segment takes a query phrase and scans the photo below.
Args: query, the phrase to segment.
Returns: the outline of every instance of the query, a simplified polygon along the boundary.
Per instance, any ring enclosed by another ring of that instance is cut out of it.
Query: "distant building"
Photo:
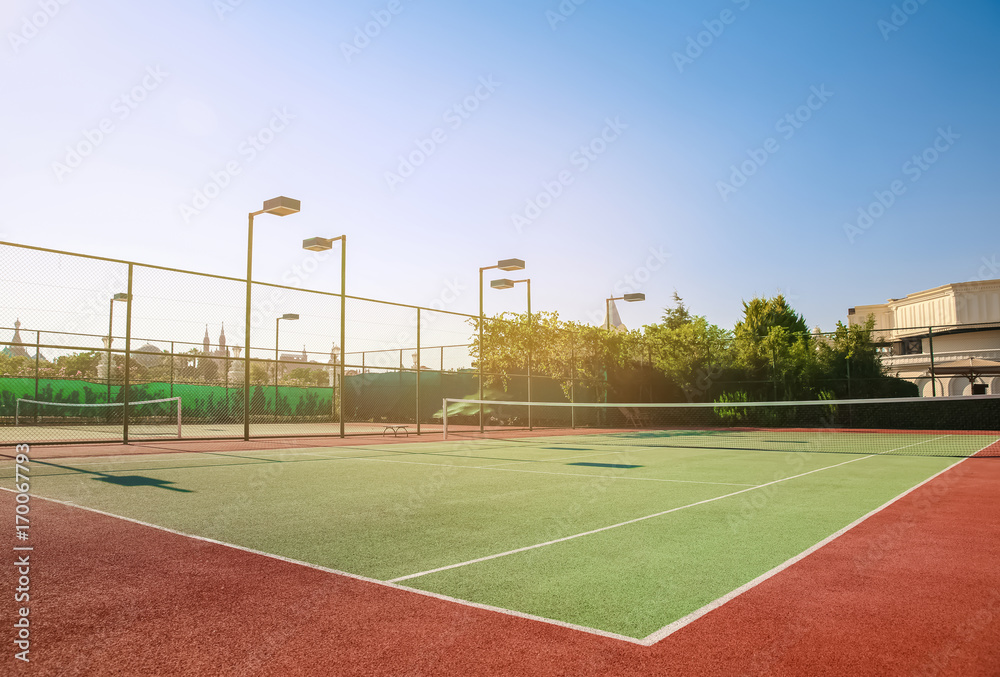
[[[24,343],[19,332],[21,325],[18,317],[14,324],[14,333],[9,345],[5,345],[0,351],[0,353],[7,357],[25,357],[35,359],[35,354],[29,352],[25,346],[35,347],[33,345]],[[44,355],[37,351],[40,360],[45,360]]]
[[[875,319],[875,328],[883,343],[883,363],[894,373],[917,384],[922,396],[957,396],[979,394],[1000,393],[1000,279],[949,284],[894,299],[882,304],[857,306],[848,310],[848,325],[863,324],[871,314]],[[933,358],[934,380],[931,384],[932,354]],[[966,375],[958,372],[965,369],[969,365]]]

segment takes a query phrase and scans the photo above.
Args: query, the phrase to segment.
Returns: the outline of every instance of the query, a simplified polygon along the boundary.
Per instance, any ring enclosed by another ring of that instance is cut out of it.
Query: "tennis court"
[[[996,454],[998,433],[780,431],[776,430],[664,430],[617,433],[518,435],[427,441],[202,452],[171,452],[167,441],[139,456],[60,457],[58,446],[32,458],[32,496],[69,504],[387,584],[646,645],[657,642],[703,613],[706,607],[810,551],[879,508],[968,457]],[[7,460],[0,467],[5,481],[14,478],[13,463]]]

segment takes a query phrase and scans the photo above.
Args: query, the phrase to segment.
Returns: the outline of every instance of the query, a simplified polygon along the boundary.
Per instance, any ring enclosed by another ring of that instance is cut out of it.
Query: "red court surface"
[[[15,568],[3,567],[5,645],[4,674],[44,675],[898,675],[1000,675],[1000,463],[991,457],[966,460],[789,568],[648,648],[534,621],[482,610],[317,570],[34,498],[31,502],[31,664],[14,660],[13,637]],[[3,533],[13,534],[14,495],[0,491]]]

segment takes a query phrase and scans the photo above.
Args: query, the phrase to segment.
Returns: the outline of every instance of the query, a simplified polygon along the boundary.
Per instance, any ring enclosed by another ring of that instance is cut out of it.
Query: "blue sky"
[[[10,241],[236,276],[245,274],[246,214],[276,194],[299,198],[304,211],[285,218],[257,218],[254,278],[279,283],[304,256],[298,244],[304,237],[349,235],[348,290],[352,294],[426,306],[446,295],[451,311],[477,312],[477,268],[511,256],[527,260],[535,310],[556,310],[566,319],[598,323],[609,292],[643,291],[648,302],[620,308],[628,327],[656,322],[676,289],[692,310],[727,328],[739,319],[742,300],[783,291],[809,323],[828,330],[853,307],[952,282],[1000,277],[995,203],[1000,111],[1000,5],[987,1],[685,2],[383,0],[339,3],[208,0],[144,3],[8,0],[0,11],[0,75],[4,84],[0,235]],[[486,313],[524,309],[521,293],[487,291]],[[334,256],[304,285],[336,292],[340,271]]]

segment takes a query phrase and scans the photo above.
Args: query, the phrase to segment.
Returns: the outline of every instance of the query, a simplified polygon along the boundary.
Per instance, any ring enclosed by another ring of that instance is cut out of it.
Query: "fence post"
[[[123,383],[123,444],[127,445],[129,442],[129,411],[130,361],[131,321],[132,317],[133,287],[133,264],[128,264],[128,281],[126,313],[125,361]]]
[[[35,384],[34,397],[35,401],[38,401],[39,393],[39,371],[40,349],[40,330],[36,330],[36,346],[35,369]],[[37,425],[38,409],[36,405],[35,410],[35,422]]]
[[[418,306],[417,311],[416,336],[416,394],[415,398],[416,414],[416,426],[417,434],[420,435],[420,399],[421,367],[421,310]]]
[[[39,371],[40,349],[40,330],[36,330],[36,346],[35,369],[35,400],[38,401],[39,389]]]
[[[932,389],[932,397],[936,397],[936,380],[934,370],[933,332],[933,327],[928,327],[929,337],[930,368],[930,372]]]
[[[847,381],[847,396],[849,400],[851,397],[851,386],[850,363],[850,358],[849,354],[845,356],[845,361]]]
[[[171,341],[170,356],[170,396],[172,399],[174,391],[173,387],[174,385],[174,364],[175,358],[174,354],[175,350],[174,341]]]
[[[570,333],[570,363],[569,367],[570,385],[570,400],[571,404],[575,404],[576,400],[576,387],[577,375],[576,352],[576,332],[571,330]],[[576,428],[575,407],[570,406],[570,422],[571,428]]]

